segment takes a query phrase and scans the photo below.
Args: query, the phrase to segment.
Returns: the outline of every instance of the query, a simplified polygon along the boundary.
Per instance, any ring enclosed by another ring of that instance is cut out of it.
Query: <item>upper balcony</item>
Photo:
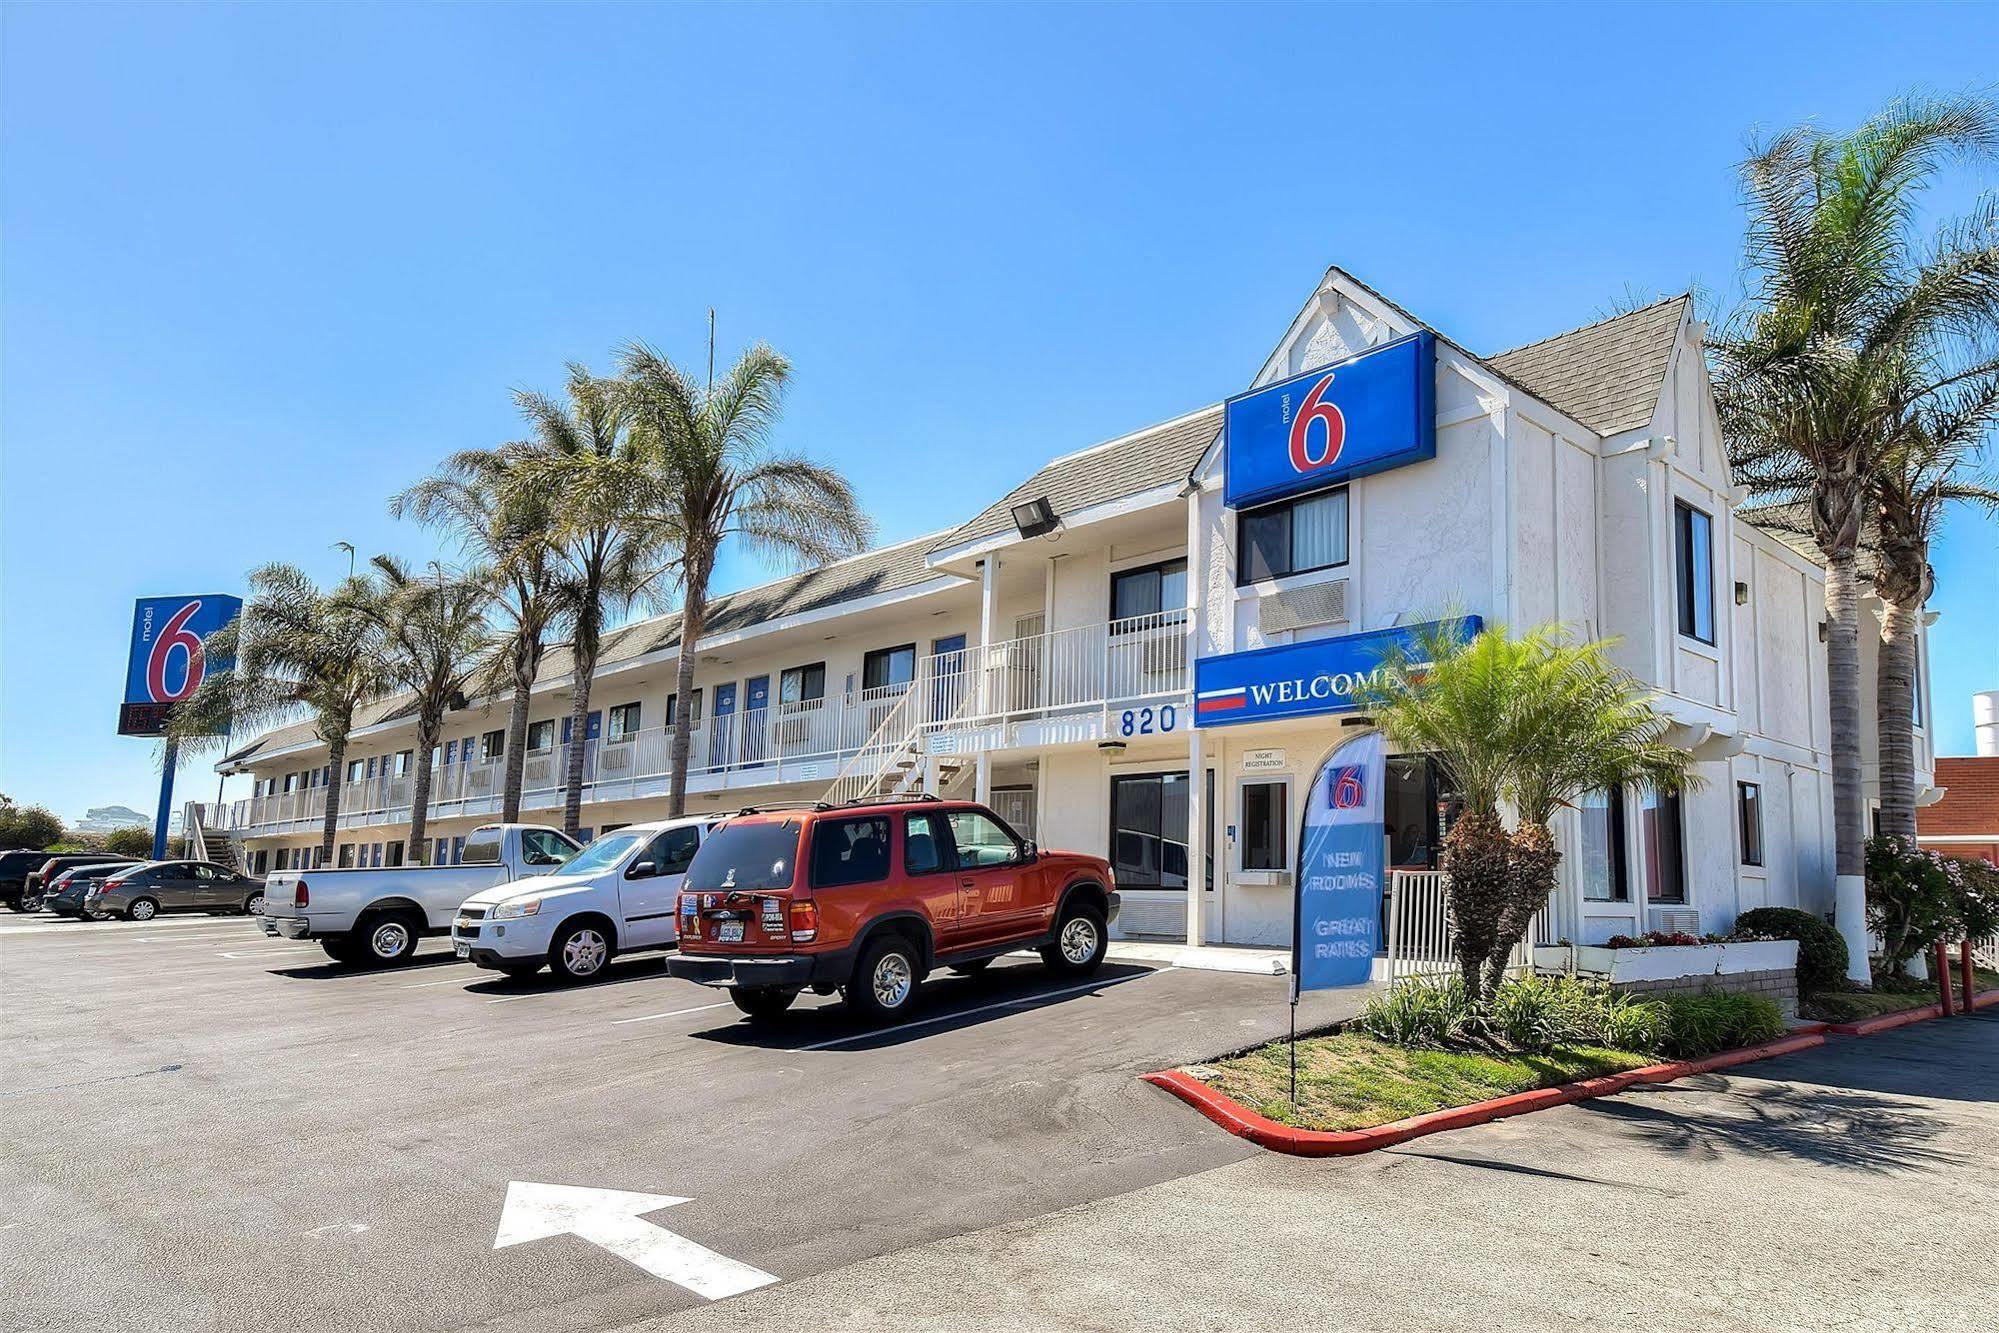
[[[872,778],[892,753],[963,754],[1089,741],[1112,735],[1169,732],[1187,725],[1188,666],[1185,612],[1176,611],[1050,631],[918,658],[912,680],[829,698],[793,701],[702,719],[691,729],[687,787],[692,794],[797,784],[833,786],[864,770]],[[584,800],[597,803],[665,797],[670,785],[672,731],[656,728],[582,741],[580,747]],[[200,811],[207,828],[240,836],[268,836],[315,832],[323,825],[327,788],[315,788],[242,799]],[[492,817],[501,811],[505,764],[498,760],[440,763],[433,768],[429,818]],[[408,823],[414,777],[387,773],[341,786],[338,827],[355,828]],[[561,744],[528,753],[523,766],[523,811],[547,812],[561,807],[574,745]]]

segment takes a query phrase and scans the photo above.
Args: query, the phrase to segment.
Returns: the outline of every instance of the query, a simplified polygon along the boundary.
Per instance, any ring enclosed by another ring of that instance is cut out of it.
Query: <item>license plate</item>
[[[470,951],[470,943],[462,942],[455,943],[455,953],[458,958],[468,958]]]
[[[744,941],[744,923],[740,921],[727,921],[718,923],[716,937],[717,942],[738,943]]]

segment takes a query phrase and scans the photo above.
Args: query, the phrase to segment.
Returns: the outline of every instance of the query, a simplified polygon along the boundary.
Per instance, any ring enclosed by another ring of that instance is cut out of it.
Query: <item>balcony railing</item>
[[[1065,629],[920,658],[912,680],[834,698],[785,702],[703,719],[691,729],[688,774],[704,789],[832,779],[842,763],[883,742],[884,724],[896,714],[895,731],[908,737],[1036,719],[1070,717],[1185,692],[1189,681],[1184,613],[1174,612]],[[585,798],[600,801],[664,794],[670,770],[672,734],[666,727],[581,742]],[[326,787],[246,798],[201,810],[205,826],[216,832],[272,834],[313,830],[324,821]],[[435,765],[429,803],[432,817],[495,814],[501,807],[505,764],[497,759]],[[342,785],[338,823],[343,828],[408,822],[412,797],[412,775],[382,774]],[[572,747],[566,743],[528,753],[523,766],[523,807],[542,811],[560,806]]]

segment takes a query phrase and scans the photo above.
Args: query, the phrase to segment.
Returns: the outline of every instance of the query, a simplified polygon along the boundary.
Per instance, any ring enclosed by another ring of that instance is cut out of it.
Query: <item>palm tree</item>
[[[571,629],[572,685],[566,752],[563,827],[572,836],[580,829],[584,763],[593,680],[608,620],[640,597],[647,587],[658,540],[656,525],[637,511],[624,485],[633,475],[621,392],[613,383],[596,378],[581,363],[568,364],[567,405],[535,392],[518,391],[515,398],[533,433],[510,469],[509,492],[545,497],[550,509],[559,592],[557,610]]]
[[[654,349],[634,342],[620,355],[622,397],[630,416],[638,475],[629,482],[631,502],[655,524],[655,546],[671,553],[671,571],[682,592],[668,813],[683,814],[690,745],[695,650],[706,624],[710,582],[721,547],[733,536],[755,552],[795,564],[821,563],[865,549],[873,530],[848,481],[837,471],[797,454],[773,452],[769,442],[790,373],[788,361],[766,345],[752,346],[715,385],[702,386]]]
[[[526,464],[532,445],[514,442],[495,449],[466,450],[449,456],[434,473],[391,499],[390,514],[449,529],[457,536],[461,554],[489,573],[490,606],[502,625],[487,658],[473,676],[473,691],[487,697],[509,689],[511,702],[505,746],[502,821],[518,822],[521,807],[531,693],[547,647],[547,636],[569,598],[554,537],[554,507],[546,493],[515,483],[515,476]]]
[[[475,664],[490,647],[491,636],[484,617],[489,580],[482,570],[458,575],[433,562],[427,574],[417,574],[395,556],[378,555],[371,561],[375,574],[368,606],[382,634],[389,671],[397,687],[410,693],[417,724],[416,767],[412,783],[409,849],[411,864],[427,864],[425,844],[433,762],[446,712],[465,706],[465,693]]]
[[[1571,644],[1552,626],[1510,640],[1504,626],[1489,626],[1466,640],[1460,620],[1448,619],[1420,631],[1410,648],[1389,653],[1356,695],[1361,705],[1403,750],[1432,755],[1462,798],[1464,810],[1445,837],[1443,865],[1458,967],[1467,995],[1480,1004],[1496,989],[1512,951],[1553,890],[1559,858],[1548,824],[1558,809],[1588,792],[1627,782],[1675,791],[1689,784],[1691,756],[1663,740],[1671,721],[1654,710],[1644,686],[1610,662],[1608,641]],[[1518,826],[1509,833],[1501,807],[1515,810]]]
[[[165,734],[184,748],[219,747],[227,730],[267,727],[303,711],[312,718],[317,736],[330,747],[320,857],[331,861],[339,816],[345,754],[359,707],[391,685],[375,591],[365,579],[351,577],[323,592],[306,573],[289,564],[271,563],[250,573],[248,599],[238,619],[209,636],[203,647],[208,662],[230,664],[209,673],[195,693],[172,710]]]
[[[1808,125],[1759,145],[1741,169],[1750,217],[1747,244],[1748,299],[1710,344],[1715,357],[1717,400],[1737,474],[1758,493],[1804,502],[1814,539],[1825,561],[1829,702],[1831,713],[1838,923],[1847,937],[1855,980],[1865,980],[1864,843],[1860,726],[1858,553],[1871,483],[1900,442],[1912,407],[1963,382],[1946,347],[1961,340],[1992,300],[1995,266],[1992,251],[1947,244],[1924,252],[1910,239],[1923,185],[1951,157],[1987,153],[1999,142],[1999,120],[1982,100],[1905,99],[1846,135],[1831,135]]]

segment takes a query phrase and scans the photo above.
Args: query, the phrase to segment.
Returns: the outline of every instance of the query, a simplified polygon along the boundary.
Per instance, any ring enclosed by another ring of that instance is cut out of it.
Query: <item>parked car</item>
[[[549,872],[575,855],[578,844],[558,830],[537,825],[495,824],[477,827],[467,838],[459,864],[450,866],[404,866],[391,868],[283,870],[268,875],[260,926],[267,935],[293,940],[316,939],[330,958],[343,965],[391,965],[408,961],[424,936],[448,932],[461,904],[482,889]]]
[[[1032,947],[1056,973],[1085,976],[1100,967],[1119,905],[1109,864],[1096,856],[1039,850],[983,805],[924,797],[797,809],[751,809],[719,826],[704,842],[689,869],[679,903],[679,953],[667,961],[671,975],[727,989],[738,1008],[758,1020],[782,1014],[805,987],[825,995],[841,989],[849,1006],[872,1019],[887,1019],[907,1011],[925,974],[939,967],[972,974],[1003,953]]]
[[[71,868],[102,865],[111,866],[133,863],[134,858],[102,852],[46,856],[40,867],[29,874],[24,882],[23,903],[40,899],[46,907],[49,901],[48,886],[55,876]]]
[[[562,982],[579,982],[598,975],[616,953],[672,947],[677,938],[675,908],[685,872],[714,821],[711,815],[632,825],[601,835],[555,872],[498,885],[471,896],[458,909],[451,932],[457,955],[485,968],[517,976],[531,975],[546,963]]]
[[[142,863],[128,859],[73,867],[59,872],[48,883],[37,888],[35,897],[24,900],[24,910],[40,910],[65,892],[73,882],[81,885],[86,895],[90,886],[88,882]],[[83,915],[81,899],[76,901],[77,910],[71,915]]]
[[[0,903],[14,911],[31,910],[24,907],[24,890],[27,877],[39,869],[52,856],[48,851],[33,849],[17,849],[0,852]]]
[[[184,860],[154,862],[114,871],[100,878],[94,876],[83,901],[86,914],[123,915],[127,920],[144,921],[168,912],[240,913],[253,915],[261,912],[265,891],[262,881],[227,866],[203,861]]]

